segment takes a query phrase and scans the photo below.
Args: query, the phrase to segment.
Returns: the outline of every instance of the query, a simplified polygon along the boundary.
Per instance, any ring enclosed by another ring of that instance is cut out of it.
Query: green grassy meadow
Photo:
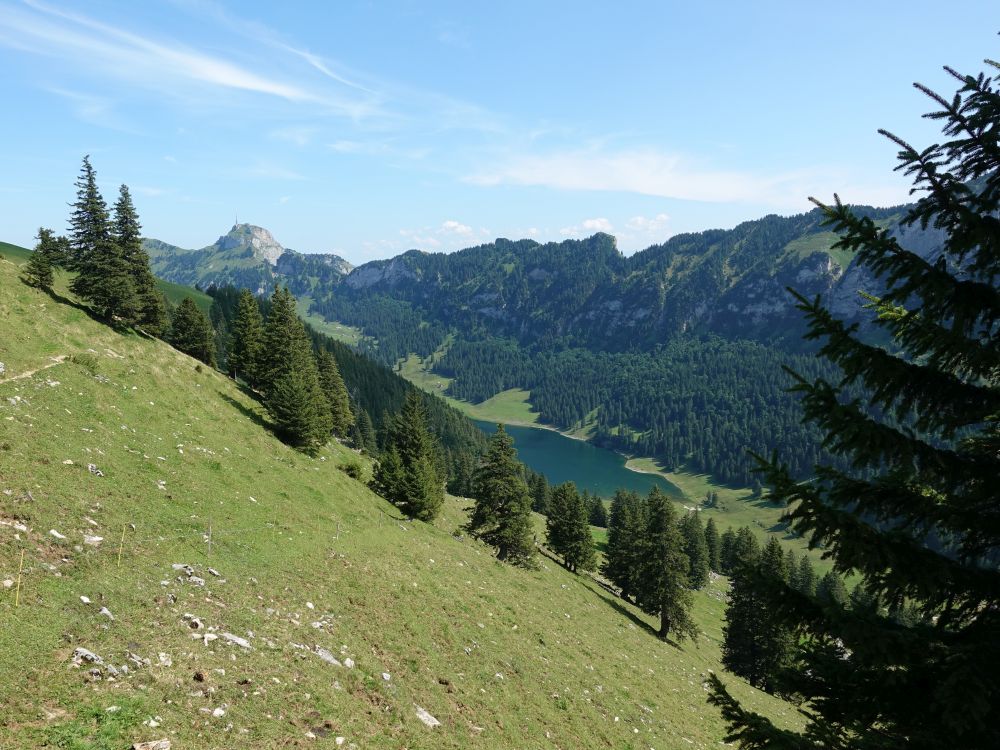
[[[0,472],[0,733],[0,748],[126,748],[136,741],[169,738],[175,748],[287,747],[308,744],[365,748],[717,748],[725,734],[721,719],[705,702],[704,678],[718,669],[725,581],[695,595],[699,642],[662,643],[649,632],[652,621],[587,578],[570,574],[547,558],[536,572],[498,564],[487,549],[460,532],[466,501],[452,498],[436,524],[412,523],[337,467],[359,457],[337,444],[310,459],[273,439],[259,404],[229,380],[158,341],[112,331],[67,301],[64,277],[52,296],[24,286],[10,260],[0,259]],[[799,722],[795,708],[731,678],[728,682],[744,704],[792,726]],[[99,676],[72,661],[81,647],[106,661]],[[442,723],[431,729],[417,718],[418,706]],[[192,576],[172,565],[191,565]]]

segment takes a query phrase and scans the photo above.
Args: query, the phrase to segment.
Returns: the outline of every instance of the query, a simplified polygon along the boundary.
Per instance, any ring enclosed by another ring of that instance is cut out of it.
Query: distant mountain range
[[[376,338],[402,314],[466,335],[480,333],[517,339],[523,344],[581,346],[594,350],[648,349],[687,332],[715,333],[732,338],[774,339],[776,335],[798,335],[802,322],[785,288],[791,286],[806,295],[822,294],[838,314],[849,319],[860,312],[859,290],[878,291],[868,272],[857,267],[849,253],[831,248],[837,237],[824,229],[819,210],[790,217],[772,215],[727,229],[684,234],[626,257],[618,251],[615,238],[602,232],[585,239],[542,244],[529,240],[500,240],[448,254],[412,250],[394,258],[370,262],[355,268],[335,254],[301,254],[282,247],[265,229],[242,223],[202,250],[186,250],[152,239],[145,240],[156,274],[171,281],[204,287],[229,283],[267,294],[278,282],[312,299],[312,310],[330,319],[358,326]],[[942,241],[936,232],[905,229],[898,224],[907,207],[883,208],[859,207],[855,210],[870,217],[880,226],[905,237],[906,245],[925,256],[934,256]]]

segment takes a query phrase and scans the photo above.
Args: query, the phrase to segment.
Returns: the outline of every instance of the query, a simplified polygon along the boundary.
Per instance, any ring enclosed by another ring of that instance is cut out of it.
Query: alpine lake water
[[[505,425],[504,429],[513,439],[520,460],[534,471],[544,474],[552,486],[572,480],[580,491],[587,490],[602,497],[610,499],[618,488],[633,490],[644,496],[654,485],[672,497],[681,497],[682,493],[677,487],[658,475],[636,472],[625,468],[626,458],[617,452],[595,446],[582,440],[567,437],[554,430],[533,427]],[[496,431],[496,423],[476,420],[475,424],[490,436]]]

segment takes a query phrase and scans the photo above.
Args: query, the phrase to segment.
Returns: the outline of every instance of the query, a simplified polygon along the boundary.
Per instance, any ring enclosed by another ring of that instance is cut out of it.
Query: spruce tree
[[[371,419],[367,411],[361,408],[358,413],[356,427],[357,438],[356,438],[355,447],[367,454],[374,457],[378,452],[378,448],[376,432]]]
[[[351,410],[348,393],[335,358],[328,350],[324,349],[317,354],[317,364],[322,388],[329,405],[334,435],[345,439],[354,423],[354,416]]]
[[[159,336],[163,334],[167,325],[166,310],[162,295],[156,287],[156,280],[151,271],[149,257],[142,246],[141,229],[137,213],[127,186],[120,185],[119,198],[114,207],[114,215],[111,227],[112,241],[121,257],[130,277],[135,296],[135,311],[132,323],[150,335]]]
[[[249,290],[241,289],[239,295],[236,313],[231,334],[231,339],[227,361],[229,373],[234,379],[241,378],[252,388],[257,388],[261,383],[260,373],[263,367],[264,324],[257,301]]]
[[[823,548],[836,573],[854,572],[868,591],[891,608],[908,603],[917,617],[897,619],[880,613],[854,611],[777,589],[768,606],[803,636],[799,669],[788,672],[788,690],[802,697],[806,724],[802,732],[778,728],[767,719],[742,707],[715,678],[711,696],[730,726],[730,738],[745,748],[915,749],[1000,747],[1000,588],[997,480],[1000,475],[1000,240],[1000,145],[997,140],[1000,100],[994,77],[965,77],[946,68],[961,84],[950,101],[920,86],[940,108],[928,116],[943,123],[944,142],[919,150],[886,132],[899,147],[900,170],[911,176],[920,198],[903,216],[903,231],[888,231],[839,202],[822,208],[840,238],[834,248],[856,254],[854,264],[873,273],[885,286],[869,299],[869,310],[884,336],[864,338],[861,328],[838,321],[818,300],[800,300],[809,324],[809,338],[823,342],[820,354],[843,369],[841,382],[797,380],[805,416],[825,433],[825,446],[849,459],[850,471],[819,466],[810,482],[798,482],[780,462],[769,462],[765,471],[772,498],[787,504],[791,529]],[[916,244],[920,240],[941,243],[935,252]]]
[[[331,433],[331,419],[329,405],[322,389],[310,338],[296,313],[294,296],[286,289],[277,289],[272,297],[272,302],[264,333],[265,348],[262,359],[262,379],[264,387],[264,404],[274,420],[277,434],[287,443],[308,452],[313,452],[326,443]]]
[[[40,228],[37,237],[38,241],[23,271],[23,278],[25,283],[46,291],[51,291],[54,280],[54,268],[58,263],[58,242],[50,229]]]
[[[684,551],[684,542],[671,500],[655,485],[647,497],[645,504],[646,529],[642,544],[643,558],[639,572],[637,602],[642,610],[660,618],[659,637],[665,640],[672,632],[679,638],[696,637],[697,629],[690,613],[693,603],[693,596],[689,588],[688,572],[690,567],[689,559]]]
[[[710,558],[707,543],[699,512],[691,511],[681,519],[680,528],[683,539],[683,549],[689,560],[688,579],[688,585],[693,589],[701,589],[709,582]]]
[[[77,274],[70,283],[71,291],[90,304],[99,316],[108,322],[118,321],[125,326],[135,322],[139,305],[129,267],[121,250],[113,239],[107,206],[97,187],[96,176],[88,157],[84,157],[81,173],[77,183],[77,199],[70,217],[70,247],[69,268]]]
[[[643,542],[646,532],[646,508],[642,498],[634,491],[618,489],[613,497],[609,519],[607,548],[601,573],[621,590],[621,597],[627,600],[638,591],[641,565],[643,560]]]
[[[596,563],[596,554],[588,517],[589,511],[582,496],[571,481],[555,487],[551,492],[550,511],[546,521],[547,541],[549,547],[563,558],[565,566],[574,573],[580,570],[592,570]]]
[[[765,619],[764,606],[759,586],[754,585],[753,573],[760,558],[760,550],[755,538],[747,530],[747,534],[740,536],[734,535],[729,573],[730,583],[723,630],[722,663],[730,671],[745,678],[752,684],[760,688],[767,674],[761,667],[763,650],[761,642]]]
[[[169,341],[176,349],[213,367],[215,366],[215,351],[212,327],[208,318],[190,297],[185,297],[174,313],[170,328]]]
[[[736,531],[730,526],[722,535],[720,539],[720,573],[727,575],[731,575],[735,561]]]
[[[551,491],[547,480],[544,475],[539,473],[532,476],[529,482],[529,486],[532,499],[532,510],[543,515],[549,514],[549,506]]]
[[[710,570],[718,574],[722,574],[721,555],[722,546],[721,539],[713,517],[710,516],[705,526],[705,540],[708,553]]]
[[[816,574],[811,560],[807,554],[803,554],[799,561],[798,573],[796,579],[796,590],[808,597],[815,596],[816,590]]]
[[[819,581],[816,587],[816,599],[824,605],[842,608],[847,604],[848,598],[848,594],[843,579],[835,571],[831,570],[824,575]]]
[[[512,439],[505,431],[502,425],[498,425],[497,431],[492,435],[486,452],[476,472],[474,483],[474,505],[468,527],[469,531],[486,543],[496,548],[498,559],[520,565],[532,565],[535,552],[532,533],[531,501]]]
[[[607,509],[603,500],[600,496],[592,495],[589,500],[588,511],[589,525],[601,528],[606,528],[608,524],[608,516]]]
[[[373,484],[377,492],[405,512],[409,517],[429,522],[437,516],[444,501],[444,480],[440,477],[437,466],[436,447],[427,427],[427,416],[422,395],[415,389],[410,389],[399,415],[389,419],[387,425],[386,449],[375,469]]]

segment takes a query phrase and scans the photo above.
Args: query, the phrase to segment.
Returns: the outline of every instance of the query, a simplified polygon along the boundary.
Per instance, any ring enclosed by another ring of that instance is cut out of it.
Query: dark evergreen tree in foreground
[[[415,388],[408,393],[401,412],[386,423],[386,447],[375,469],[372,485],[378,493],[398,507],[410,517],[429,522],[437,516],[444,501],[444,480],[439,474],[437,467],[436,447],[427,427],[427,416],[422,396]]]
[[[212,325],[208,318],[190,297],[185,297],[174,313],[170,330],[169,341],[178,350],[193,357],[210,366],[215,366],[215,349]]]
[[[163,334],[167,324],[166,309],[163,297],[156,287],[156,282],[151,270],[149,256],[142,247],[141,226],[127,186],[123,184],[120,188],[119,198],[114,207],[114,215],[111,227],[112,242],[128,273],[135,296],[133,324],[152,336],[159,336]]]
[[[690,613],[693,603],[693,595],[689,588],[688,574],[690,563],[684,551],[684,542],[677,520],[672,501],[655,485],[646,499],[646,527],[642,546],[642,561],[639,568],[637,602],[642,610],[660,618],[659,637],[665,640],[671,633],[680,638],[697,636],[697,630]]]
[[[40,227],[37,237],[38,241],[23,271],[23,280],[30,285],[50,292],[54,281],[54,268],[59,265],[59,242],[54,236],[52,230]]]
[[[498,425],[497,431],[491,436],[488,448],[476,472],[473,489],[475,502],[468,527],[471,532],[487,544],[496,548],[498,559],[520,565],[532,565],[535,553],[532,532],[531,501],[522,466],[518,461],[512,438],[506,433],[502,425]]]
[[[835,247],[856,254],[856,263],[872,271],[886,286],[869,308],[892,343],[891,349],[872,345],[815,301],[801,300],[812,338],[822,342],[821,355],[843,368],[843,381],[797,381],[806,417],[825,431],[827,447],[850,458],[852,472],[819,466],[812,482],[795,482],[785,466],[771,461],[764,472],[773,498],[788,504],[786,516],[793,530],[822,546],[838,574],[854,573],[885,609],[858,611],[810,598],[778,585],[768,595],[771,611],[802,638],[796,669],[787,671],[780,690],[802,696],[806,726],[801,732],[783,729],[740,705],[713,675],[711,696],[730,726],[729,738],[745,748],[915,749],[1000,747],[1000,574],[997,564],[1000,541],[1000,299],[1000,93],[989,76],[963,77],[946,68],[962,85],[951,101],[920,87],[941,108],[928,116],[942,122],[946,141],[919,151],[886,132],[899,147],[900,165],[922,195],[903,223],[941,238],[944,246],[932,255],[908,249],[913,233],[889,233],[840,203],[824,209],[841,238]],[[862,386],[863,398],[843,399],[843,387]],[[910,617],[892,616],[908,606]]]
[[[243,288],[239,293],[236,314],[231,332],[231,338],[227,361],[230,377],[243,379],[252,388],[257,388],[260,384],[263,365],[264,325],[257,300],[249,290]]]
[[[606,528],[608,524],[608,515],[607,508],[603,499],[597,495],[590,495],[589,500],[587,504],[589,524],[599,528]]]
[[[607,549],[601,573],[620,589],[621,597],[627,600],[638,592],[641,565],[643,560],[643,542],[646,532],[646,508],[641,497],[634,491],[618,489],[612,500],[609,520]]]
[[[580,570],[592,570],[596,563],[596,554],[588,517],[590,512],[584,500],[572,482],[567,482],[554,488],[551,493],[546,527],[548,546],[562,557],[567,568],[574,573]]]

